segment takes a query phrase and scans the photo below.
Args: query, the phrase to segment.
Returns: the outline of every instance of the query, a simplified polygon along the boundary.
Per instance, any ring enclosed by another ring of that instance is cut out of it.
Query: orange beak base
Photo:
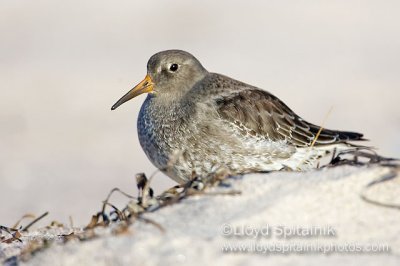
[[[116,102],[111,108],[111,110],[114,110],[124,103],[130,100],[135,97],[144,93],[151,93],[153,92],[154,84],[151,79],[149,75],[146,75],[146,76],[143,81],[142,81],[127,93]]]

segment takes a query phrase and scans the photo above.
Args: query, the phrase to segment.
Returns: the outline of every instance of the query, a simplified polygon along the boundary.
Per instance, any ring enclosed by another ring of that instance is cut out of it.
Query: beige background
[[[136,193],[134,174],[140,172],[152,173],[155,169],[145,156],[137,140],[136,119],[144,95],[111,112],[110,107],[122,95],[145,76],[147,59],[154,53],[164,49],[179,48],[193,53],[208,70],[222,73],[273,92],[300,115],[311,122],[320,123],[332,105],[333,109],[326,123],[327,128],[361,131],[383,155],[400,157],[400,109],[399,105],[400,87],[400,1],[246,1],[41,1],[1,0],[0,5],[0,73],[1,89],[0,108],[0,225],[10,225],[25,213],[40,213],[50,210],[51,216],[48,220],[67,221],[71,214],[76,224],[86,223],[92,214],[100,209],[101,202],[112,187],[119,187],[132,194]],[[174,183],[160,174],[155,177],[154,186],[158,191]],[[122,205],[126,200],[117,196],[113,202]]]

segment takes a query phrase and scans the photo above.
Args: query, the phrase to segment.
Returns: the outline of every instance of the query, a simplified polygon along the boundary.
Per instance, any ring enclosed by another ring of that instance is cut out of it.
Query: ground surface
[[[24,263],[32,265],[176,265],[189,263],[193,265],[242,265],[271,263],[275,265],[336,265],[346,263],[354,265],[400,265],[400,228],[397,224],[400,220],[400,210],[394,206],[400,204],[400,177],[389,178],[395,170],[381,167],[358,168],[346,166],[303,173],[287,173],[255,174],[232,180],[230,188],[216,188],[211,191],[241,190],[241,195],[207,195],[193,196],[176,204],[145,215],[145,217],[161,225],[165,232],[150,223],[136,222],[123,234],[116,235],[110,233],[113,227],[95,229],[99,237],[83,242],[71,241],[64,245],[55,243],[34,255]],[[57,235],[71,233],[71,229],[61,229],[53,228],[29,233],[22,237],[23,243],[0,244],[0,257],[15,255],[32,239],[46,237],[56,239]],[[230,250],[243,247],[247,252],[222,252],[223,248]],[[384,205],[394,205],[390,208],[373,204],[366,201],[379,202]],[[372,182],[387,177],[389,180],[366,186]],[[373,253],[368,249],[380,246],[381,251]],[[307,247],[320,247],[313,251],[303,251]],[[282,229],[292,235],[283,237]],[[279,248],[287,248],[284,255]],[[354,252],[358,247],[364,251]]]

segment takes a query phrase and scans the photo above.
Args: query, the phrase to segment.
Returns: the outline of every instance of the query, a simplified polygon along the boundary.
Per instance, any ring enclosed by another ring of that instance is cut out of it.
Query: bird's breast
[[[148,97],[143,104],[140,111],[137,124],[139,141],[143,149],[148,157],[156,167],[161,168],[165,167],[173,150],[179,149],[179,140],[182,136],[182,118],[175,112],[173,107],[163,107],[156,104],[151,97]]]

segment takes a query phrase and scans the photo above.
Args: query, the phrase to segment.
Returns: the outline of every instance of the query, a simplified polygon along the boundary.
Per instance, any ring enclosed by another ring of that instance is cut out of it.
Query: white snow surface
[[[370,183],[390,174],[394,169],[382,167],[359,168],[345,166],[302,173],[278,172],[266,174],[252,174],[230,180],[231,187],[213,188],[212,192],[220,191],[241,190],[241,195],[199,195],[190,197],[178,203],[144,216],[158,223],[166,230],[162,233],[156,226],[146,223],[136,221],[125,235],[111,235],[110,228],[98,230],[100,237],[84,242],[72,241],[65,244],[56,243],[21,264],[34,265],[263,265],[267,263],[271,265],[376,265],[400,265],[400,209],[384,207],[369,203],[361,198],[361,193],[370,200],[393,205],[400,204],[400,176],[368,187]],[[299,247],[322,245],[346,249],[350,252],[331,252],[328,256],[321,251],[301,254],[292,251],[285,254],[278,253],[248,252],[224,253],[221,248],[239,245],[276,248],[295,244]],[[39,231],[23,235],[24,244],[14,243],[13,245],[0,244],[0,256],[16,254],[29,238],[34,236],[53,237],[61,232]],[[305,234],[313,229],[332,229],[324,232],[334,232],[334,236],[327,236],[322,233],[307,237],[299,235],[300,231],[291,238],[281,238],[279,228],[298,229]],[[372,245],[386,245],[390,250],[382,253],[362,253],[351,252],[355,244],[366,249]],[[248,234],[227,236],[231,229],[240,234],[245,227]],[[253,234],[258,229],[263,229],[263,235],[255,239]]]

